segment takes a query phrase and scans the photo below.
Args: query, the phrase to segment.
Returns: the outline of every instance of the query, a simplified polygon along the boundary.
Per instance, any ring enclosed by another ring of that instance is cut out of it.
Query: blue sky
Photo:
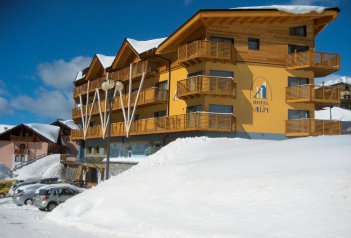
[[[346,75],[351,77],[351,50],[350,43],[351,9],[350,0],[287,0],[283,1],[193,0],[150,0],[146,1],[68,0],[14,0],[10,1],[0,1],[0,50],[1,54],[0,73],[0,124],[16,124],[24,122],[51,122],[58,118],[69,118],[71,109],[73,105],[72,95],[73,81],[77,70],[88,65],[96,52],[108,55],[115,55],[125,37],[144,40],[168,36],[196,12],[200,9],[223,8],[279,4],[302,4],[326,6],[331,7],[337,6],[342,10],[336,20],[331,24],[318,36],[316,41],[317,51],[337,53],[341,54],[341,70],[328,78]]]

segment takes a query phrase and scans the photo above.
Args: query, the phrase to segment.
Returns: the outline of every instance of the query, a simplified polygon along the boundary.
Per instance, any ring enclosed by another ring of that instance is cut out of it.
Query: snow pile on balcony
[[[60,128],[57,126],[45,124],[32,123],[34,124],[23,124],[26,126],[29,128],[30,128],[50,141],[54,143],[56,143],[59,135]]]
[[[334,80],[331,80],[324,82],[325,87],[326,86],[331,86],[343,83],[346,84],[350,85],[351,87],[351,78],[349,77],[343,76],[339,78]]]
[[[140,41],[129,38],[126,39],[134,49],[135,50],[136,50],[138,54],[140,54],[149,50],[154,49],[152,48],[157,48],[163,41],[167,39],[167,37],[163,38],[155,39],[144,41]]]
[[[332,115],[332,120],[351,121],[351,110],[344,109],[339,107],[332,107],[331,113]],[[330,108],[328,107],[326,107],[322,109],[324,110],[315,111],[315,118],[318,119],[326,120],[330,120]]]
[[[105,69],[109,67],[113,62],[115,58],[114,56],[107,56],[100,54],[96,54],[97,58],[98,58],[102,65]]]
[[[245,9],[256,10],[254,9],[261,10],[268,10],[273,9],[290,13],[295,14],[303,14],[312,12],[316,12],[320,13],[324,11],[326,8],[327,7],[318,6],[298,5],[273,5],[269,6],[258,6],[244,7],[230,8],[233,9]]]
[[[58,154],[52,154],[54,155],[49,155],[38,160],[19,169],[18,169],[13,173],[16,175],[16,179],[23,179],[23,180],[31,178],[44,178],[57,177],[61,178],[61,171],[63,166],[60,162],[60,155]]]
[[[285,238],[300,237],[318,238],[323,237],[348,237],[351,233],[351,156],[351,136],[325,136],[275,141],[216,138],[188,138],[176,140],[133,168],[69,200],[54,210],[47,218],[60,224],[70,225],[87,231],[98,232],[104,237],[217,237],[238,237],[242,238],[273,237]]]

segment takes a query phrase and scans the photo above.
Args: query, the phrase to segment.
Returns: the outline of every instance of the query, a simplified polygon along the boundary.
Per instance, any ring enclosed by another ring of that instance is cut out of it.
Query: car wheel
[[[24,204],[27,205],[32,205],[32,199],[28,198],[30,199],[25,200]]]
[[[52,211],[57,205],[56,203],[50,203],[49,205],[48,203],[47,209],[48,211]]]
[[[40,211],[45,211],[47,209],[43,208],[39,208]]]
[[[4,193],[0,193],[0,198],[5,198],[5,194]]]

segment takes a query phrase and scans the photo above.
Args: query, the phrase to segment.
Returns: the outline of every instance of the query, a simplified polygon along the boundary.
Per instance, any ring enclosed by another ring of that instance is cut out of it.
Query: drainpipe
[[[171,76],[171,60],[169,59],[155,54],[155,56],[159,58],[167,61],[168,63],[168,78],[169,76],[168,83],[168,92],[169,96],[168,94],[167,110],[167,116],[169,116],[170,102],[171,98],[170,97],[171,93],[170,92]]]

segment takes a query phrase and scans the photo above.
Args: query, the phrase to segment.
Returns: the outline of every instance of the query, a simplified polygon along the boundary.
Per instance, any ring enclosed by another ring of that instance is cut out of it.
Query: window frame
[[[260,50],[260,39],[258,38],[248,38],[248,50]],[[249,43],[255,43],[257,47],[255,47],[253,48],[251,44]]]
[[[291,36],[306,37],[307,37],[307,26],[305,25],[301,25],[303,26],[294,26],[289,28],[289,35]],[[300,30],[302,29],[302,34],[300,34]]]

